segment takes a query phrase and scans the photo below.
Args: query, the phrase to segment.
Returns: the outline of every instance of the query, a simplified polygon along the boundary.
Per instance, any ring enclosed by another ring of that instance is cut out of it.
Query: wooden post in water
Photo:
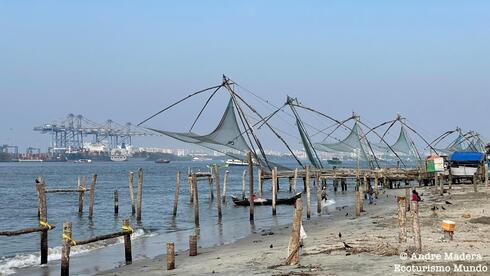
[[[175,269],[175,250],[174,243],[172,242],[167,242],[167,270],[171,270]]]
[[[190,235],[189,238],[189,256],[197,256],[197,235]]]
[[[137,211],[136,217],[137,221],[141,221],[142,211],[142,204],[143,186],[144,172],[143,168],[140,168],[138,171],[138,186],[137,203],[137,207],[136,211]]]
[[[248,167],[249,183],[249,200],[250,204],[249,211],[249,219],[252,223],[254,220],[254,202],[253,198],[254,192],[254,187],[253,170],[253,166],[252,153],[248,151],[247,156]]]
[[[72,243],[72,223],[70,222],[64,222],[63,225],[62,239],[63,243],[62,242],[61,263],[61,276],[69,276],[70,251]]]
[[[126,266],[132,263],[132,256],[131,239],[131,235],[133,232],[131,228],[129,223],[129,219],[124,219],[123,222],[123,231],[128,233],[124,235],[125,259]]]
[[[276,214],[276,209],[277,191],[277,169],[275,166],[272,171],[272,215],[275,216]]]
[[[79,194],[78,203],[78,212],[80,216],[83,212],[84,198],[84,193],[86,182],[86,180],[85,175],[82,180],[80,177],[78,177],[77,182],[77,189],[81,191],[77,194]]]
[[[317,192],[316,190],[317,200],[317,215],[321,215],[321,210],[322,210],[321,206],[322,194],[321,186],[322,186],[320,183],[321,179],[321,175],[320,171],[317,171],[316,174]]]
[[[399,197],[401,196],[397,197],[398,201],[398,212],[399,232],[399,242],[401,243],[405,243],[406,241],[406,201],[405,197]]]
[[[39,208],[38,206],[39,214],[39,224],[42,226],[47,224],[47,206],[45,190],[45,185],[44,180],[41,180],[41,183],[36,183],[36,187],[38,195]],[[48,233],[49,227],[45,230],[41,231],[40,236],[40,241],[41,265],[47,263],[48,259]]]
[[[136,212],[134,196],[133,184],[134,180],[134,173],[130,171],[128,174],[128,181],[129,191],[130,201],[132,213],[134,215]]]
[[[177,171],[176,176],[176,184],[175,195],[174,199],[173,212],[172,213],[174,218],[176,217],[177,213],[178,203],[180,188],[180,171]]]
[[[119,211],[118,195],[118,191],[116,190],[114,190],[114,213],[117,215]]]
[[[221,195],[220,180],[220,176],[219,167],[216,165],[214,166],[215,174],[216,190],[217,202],[218,218],[220,222],[222,218],[222,202]]]
[[[194,210],[195,222],[195,226],[198,227],[200,226],[199,209],[199,200],[197,182],[197,177],[195,173],[192,173],[191,184],[193,192]]]
[[[421,253],[422,251],[422,246],[420,230],[420,225],[418,213],[418,201],[412,201],[411,204],[411,209],[413,217],[414,240],[414,241],[417,253]]]
[[[224,203],[226,203],[227,184],[228,180],[229,172],[227,169],[224,174],[223,184],[223,188],[222,201]]]
[[[192,171],[190,167],[188,167],[187,179],[189,190],[190,201],[189,201],[192,206],[193,202],[193,197],[194,199],[193,193],[194,195],[192,180]]]
[[[289,265],[297,265],[299,262],[299,252],[300,242],[301,220],[303,211],[302,202],[301,198],[296,200],[296,206],[293,217],[292,232],[289,244],[288,259],[287,257],[286,264]]]
[[[213,183],[213,176],[209,176],[208,179],[210,198],[210,201],[213,201],[214,200]],[[214,175],[215,178],[218,176]],[[214,166],[213,167],[214,169]]]
[[[259,197],[262,197],[263,195],[263,172],[262,168],[259,168],[258,171],[258,193]]]
[[[298,173],[298,168],[295,168],[294,172],[293,185],[292,190],[295,194],[296,192],[297,183]]]
[[[308,165],[306,168],[305,176],[306,174],[305,180],[307,196],[307,219],[310,219],[311,215],[311,189],[310,184],[311,186],[310,172],[310,168]]]
[[[246,176],[247,170],[244,170],[242,174],[242,198],[245,198],[246,194]]]
[[[89,212],[88,217],[90,219],[92,219],[93,215],[94,202],[95,198],[95,186],[97,178],[97,174],[93,174],[91,179],[90,194]],[[70,222],[70,226],[71,228],[71,224]]]

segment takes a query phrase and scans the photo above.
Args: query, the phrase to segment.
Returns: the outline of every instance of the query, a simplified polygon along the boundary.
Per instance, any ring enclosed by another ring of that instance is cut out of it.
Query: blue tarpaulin
[[[480,152],[455,152],[451,155],[450,160],[451,161],[466,161],[481,162],[484,158],[484,154]]]

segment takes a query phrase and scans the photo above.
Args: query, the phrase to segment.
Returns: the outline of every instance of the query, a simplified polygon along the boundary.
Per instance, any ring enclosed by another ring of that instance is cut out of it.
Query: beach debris
[[[271,243],[269,248],[273,249],[271,248],[273,248],[273,243],[272,245]]]
[[[445,201],[446,204],[451,205],[452,203],[448,201]]]
[[[462,217],[467,219],[471,218],[471,214],[467,212],[463,214]]]
[[[350,213],[346,213],[345,216],[348,216],[349,214]]]
[[[441,208],[442,210],[446,210],[442,205]]]
[[[353,247],[349,245],[345,242],[342,242],[344,246],[344,247],[347,251],[348,249],[352,249]]]
[[[338,234],[338,235],[340,239],[342,239],[342,235],[340,231]]]

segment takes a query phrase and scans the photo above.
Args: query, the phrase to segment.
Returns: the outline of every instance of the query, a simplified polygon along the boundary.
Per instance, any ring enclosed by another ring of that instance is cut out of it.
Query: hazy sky
[[[274,103],[281,104],[287,94],[298,96],[302,102],[338,118],[345,118],[354,110],[373,123],[384,121],[400,112],[428,136],[436,135],[456,126],[480,131],[485,137],[490,137],[488,106],[490,98],[490,1],[188,1],[35,1],[12,1],[0,0],[0,142],[21,146],[23,151],[29,145],[47,148],[49,139],[33,131],[31,127],[65,117],[67,113],[82,114],[95,121],[103,122],[109,118],[124,123],[129,121],[137,123],[149,115],[190,92],[219,83],[222,74],[226,74],[241,84]],[[170,139],[141,140],[137,142],[160,146],[175,145]],[[172,130],[182,123],[178,118],[169,119],[157,126]],[[186,116],[191,108],[180,111]],[[205,122],[211,128],[216,122]]]

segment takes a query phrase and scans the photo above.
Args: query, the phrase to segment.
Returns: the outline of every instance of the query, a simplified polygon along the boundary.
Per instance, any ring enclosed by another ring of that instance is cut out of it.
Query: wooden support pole
[[[47,204],[45,190],[45,184],[42,180],[41,183],[36,183],[36,187],[38,195],[39,208],[38,206],[39,214],[39,218],[40,224],[42,227],[44,223],[47,223]],[[48,260],[48,232],[49,228],[47,228],[40,232],[40,248],[41,260],[41,264],[47,264]]]
[[[452,190],[452,186],[453,180],[451,172],[449,172],[448,179],[448,183],[449,181],[448,185],[448,189],[451,190]]]
[[[247,170],[244,170],[242,174],[242,198],[245,198],[246,196],[246,176]]]
[[[277,191],[277,169],[275,166],[272,171],[272,215],[275,216],[276,216],[276,209]]]
[[[132,213],[134,215],[136,212],[134,194],[134,190],[133,186],[134,180],[134,173],[130,171],[128,174],[128,181],[129,191],[130,201]]]
[[[419,205],[418,201],[412,201],[411,204],[411,210],[413,218],[414,239],[415,246],[418,253],[422,253],[422,246],[420,230],[420,225],[418,211],[418,205]]]
[[[476,193],[478,192],[478,188],[477,187],[478,184],[477,181],[478,183],[477,178],[477,174],[476,172],[473,176],[473,179],[472,177],[474,192]]]
[[[374,188],[375,198],[378,199],[379,189],[379,185],[378,187],[379,182],[379,178],[377,173],[375,173],[374,182]]]
[[[175,250],[174,243],[172,242],[167,242],[167,270],[171,270],[175,269]]]
[[[178,203],[180,188],[180,171],[177,171],[176,176],[176,184],[174,200],[173,211],[172,213],[174,218],[176,217],[177,213]]]
[[[444,184],[443,179],[444,181],[443,177],[444,177],[442,173],[440,174],[439,175],[440,192],[440,195],[443,196],[444,190]]]
[[[410,209],[410,203],[409,205],[410,200],[410,196],[411,192],[410,188],[405,188],[405,201],[406,199],[405,208],[407,213]]]
[[[364,199],[367,199],[367,194],[369,185],[367,176],[365,173],[363,176],[363,185],[364,183],[363,191]]]
[[[488,175],[489,171],[488,164],[485,160],[484,169],[484,180],[485,182],[484,184],[487,188],[489,185],[489,179]]]
[[[91,219],[93,218],[94,203],[95,197],[95,186],[97,178],[97,174],[93,174],[91,180],[90,192],[90,196],[89,211],[88,218]]]
[[[311,215],[311,189],[310,168],[311,167],[307,166],[305,175],[306,175],[305,181],[306,183],[307,201],[307,219],[310,219]]]
[[[214,166],[215,176],[216,190],[217,204],[218,218],[221,222],[222,216],[222,202],[221,195],[220,180],[220,176],[219,167],[216,165]]]
[[[262,168],[259,168],[258,171],[258,193],[259,197],[263,198],[263,172]]]
[[[190,235],[189,238],[189,256],[197,256],[197,242],[198,238],[197,235]]]
[[[132,263],[132,254],[131,239],[131,235],[133,232],[130,227],[129,220],[130,219],[124,219],[123,222],[123,229],[125,233],[124,238],[125,257],[125,261],[126,265],[128,265]]]
[[[298,168],[295,168],[294,172],[293,185],[292,190],[295,194],[296,192],[297,183],[298,173]]]
[[[355,211],[356,217],[360,217],[361,211],[361,195],[359,189],[359,187],[356,187],[355,192]]]
[[[321,209],[322,191],[321,186],[322,186],[320,182],[321,180],[321,176],[320,171],[317,171],[316,174],[316,183],[317,183],[316,187],[317,191],[316,190],[317,202],[317,215],[321,215],[322,207]]]
[[[77,184],[77,189],[82,191],[79,192],[78,205],[79,209],[78,210],[79,214],[81,214],[83,213],[84,203],[85,191],[84,191],[86,187],[86,178],[84,175],[83,178],[78,177]]]
[[[211,176],[209,176],[208,179],[209,188],[209,192],[210,200],[212,201],[214,200],[213,183],[213,177]],[[217,177],[216,174],[214,177]]]
[[[399,232],[399,242],[401,243],[405,243],[406,241],[406,198],[404,197],[398,197],[398,212]]]
[[[143,186],[144,172],[143,168],[140,168],[138,171],[138,189],[137,200],[137,204],[136,213],[137,211],[136,217],[137,221],[141,221],[142,215],[142,204]]]
[[[248,151],[247,156],[248,167],[249,183],[249,200],[250,204],[249,209],[249,220],[253,222],[254,220],[254,199],[253,201],[254,193],[254,187],[253,170],[253,166],[252,153]]]
[[[62,243],[61,264],[61,276],[69,276],[70,251],[72,243],[72,223],[70,222],[64,222],[63,225]]]
[[[118,191],[116,190],[114,190],[114,213],[117,215],[119,212],[119,208],[118,195]]]
[[[223,188],[222,201],[224,203],[226,203],[227,184],[228,182],[229,172],[227,169],[224,174],[223,184]]]
[[[199,200],[197,182],[197,177],[195,173],[192,174],[191,182],[193,193],[194,208],[195,226],[198,227],[200,226],[199,209]]]
[[[299,264],[299,252],[300,242],[301,220],[303,211],[302,202],[301,198],[296,200],[292,226],[292,232],[289,244],[288,257],[286,261],[286,265],[295,265]]]
[[[188,183],[189,190],[189,194],[190,198],[189,201],[191,205],[193,204],[194,194],[192,180],[192,171],[190,167],[188,167],[187,181]]]

